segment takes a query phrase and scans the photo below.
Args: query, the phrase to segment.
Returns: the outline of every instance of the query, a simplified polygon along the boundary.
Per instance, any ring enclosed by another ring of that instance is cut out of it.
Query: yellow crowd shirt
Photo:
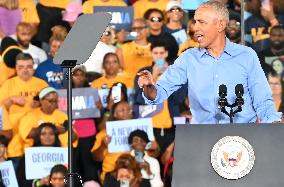
[[[42,112],[40,108],[37,108],[29,112],[21,119],[19,127],[19,133],[22,140],[25,148],[33,146],[34,141],[32,140],[34,139],[27,138],[32,128],[38,128],[40,124],[48,122],[52,123],[59,126],[59,125],[63,125],[64,121],[68,119],[67,115],[63,112],[58,110],[56,110],[51,114],[49,115]],[[62,147],[67,147],[68,139],[64,136],[65,132],[64,134],[58,136],[61,142]]]
[[[45,6],[48,7],[52,7],[65,9],[69,2],[72,2],[69,0],[39,0],[39,2],[40,4]]]
[[[166,100],[165,99],[163,108],[161,112],[157,114],[152,117],[153,128],[171,128],[172,126],[172,121],[170,115],[170,113],[168,107],[168,101]]]
[[[25,105],[24,106],[20,106],[15,104],[11,105],[11,106],[8,111],[9,117],[10,122],[13,129],[13,137],[8,146],[8,157],[13,157],[22,156],[23,154],[22,143],[19,136],[18,131],[19,120],[28,112],[31,110],[31,104],[33,100],[33,97],[37,95],[43,88],[48,87],[48,84],[44,81],[35,77],[32,77],[29,81],[25,81],[21,80],[18,76],[11,78],[4,82],[4,83],[0,89],[0,103],[1,103],[6,99],[11,97],[12,96],[21,96],[25,97],[26,101]]]
[[[35,2],[34,4],[33,0],[19,0],[19,6],[22,11],[22,22],[31,23],[38,23],[40,22],[38,14],[36,9]]]
[[[83,3],[83,13],[86,14],[90,14],[94,13],[94,6],[127,6],[127,4],[122,0],[110,0],[106,2],[104,2],[101,0],[88,0]]]
[[[134,12],[134,19],[138,18],[142,18],[144,17],[144,13],[149,9],[154,8],[161,9],[159,10],[164,11],[169,0],[159,0],[155,2],[153,2],[149,0],[138,0],[133,4]]]
[[[105,148],[103,155],[104,153],[104,159],[102,165],[102,171],[101,178],[103,182],[106,173],[109,172],[113,171],[115,164],[116,161],[119,156],[125,152],[111,153],[109,153],[107,148],[106,150]],[[104,139],[107,135],[106,133],[106,129],[102,129],[96,136],[96,140],[94,145],[92,149],[92,153],[93,152],[99,148],[101,146]]]
[[[107,89],[110,89],[114,83],[120,82],[124,83],[127,87],[127,88],[131,88],[134,86],[130,85],[130,84],[126,77],[118,75],[118,76],[114,77],[116,78],[109,79],[104,76],[103,76],[98,79],[94,80],[91,84],[91,85],[93,88],[102,89],[102,86],[105,85]]]
[[[15,68],[10,68],[5,65],[4,62],[0,61],[0,70],[1,74],[0,79],[0,87],[1,87],[3,83],[11,77],[15,75],[16,73]]]
[[[133,41],[122,45],[122,51],[124,66],[124,70],[127,75],[129,75],[130,79],[134,81],[134,79],[137,73],[140,69],[144,67],[149,66],[152,64],[152,60],[150,48],[150,42],[148,45],[144,46],[138,45]]]

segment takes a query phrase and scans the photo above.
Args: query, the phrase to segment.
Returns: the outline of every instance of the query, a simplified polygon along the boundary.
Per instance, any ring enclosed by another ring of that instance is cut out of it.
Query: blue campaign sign
[[[72,113],[73,119],[95,118],[101,117],[100,116],[100,110],[96,107],[96,102],[100,100],[98,90],[93,88],[76,88],[72,89]],[[67,112],[67,93],[65,89],[57,90],[59,98],[58,101],[58,109],[64,112]]]
[[[181,2],[183,9],[188,10],[195,10],[199,7],[198,6],[204,2],[209,1],[207,0],[182,0]]]
[[[130,149],[128,142],[128,137],[131,132],[137,129],[139,129],[145,131],[148,135],[149,140],[152,141],[154,140],[153,130],[152,123],[152,119],[150,118],[145,118],[141,119],[126,120],[114,121],[110,121],[106,123],[106,130],[108,135],[111,136],[111,141],[109,145],[108,146],[108,150],[110,153],[117,152],[129,151]]]
[[[95,13],[100,12],[107,12],[112,14],[112,19],[110,23],[110,25],[114,26],[114,28],[118,30],[123,29],[131,30],[131,24],[133,20],[133,7],[128,6],[130,7],[111,6],[96,6],[95,5],[94,10]]]
[[[26,179],[39,179],[48,176],[50,173],[51,168],[55,165],[59,164],[68,165],[68,152],[67,148],[57,147],[28,147],[30,148],[25,148],[25,155],[26,175]]]
[[[18,187],[18,185],[14,169],[12,162],[13,161],[6,161],[1,163],[0,164],[0,168],[3,184],[4,182],[5,187]]]

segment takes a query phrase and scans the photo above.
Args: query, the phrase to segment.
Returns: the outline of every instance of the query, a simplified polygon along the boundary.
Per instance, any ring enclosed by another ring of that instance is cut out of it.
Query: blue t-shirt
[[[53,63],[53,59],[49,58],[48,59],[40,64],[39,65],[37,68],[35,72],[35,76],[46,81],[49,85],[50,86],[55,88],[56,89],[61,89],[63,86],[63,76],[64,78],[63,68],[58,65]]]

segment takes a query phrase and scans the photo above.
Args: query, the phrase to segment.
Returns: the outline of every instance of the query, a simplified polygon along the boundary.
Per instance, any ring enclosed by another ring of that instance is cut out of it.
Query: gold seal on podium
[[[211,152],[211,163],[213,168],[218,174],[224,178],[229,179],[238,179],[243,177],[249,173],[253,167],[255,159],[254,151],[252,147],[247,140],[241,137],[237,136],[226,136],[218,141],[214,146]]]

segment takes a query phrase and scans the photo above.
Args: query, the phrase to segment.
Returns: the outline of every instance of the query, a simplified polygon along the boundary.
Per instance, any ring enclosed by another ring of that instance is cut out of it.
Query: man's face
[[[241,31],[240,22],[237,21],[232,19],[233,20],[230,20],[228,25],[226,29],[227,37],[231,40],[235,40],[239,38],[240,38],[241,34]]]
[[[218,35],[218,20],[217,16],[215,12],[212,8],[208,7],[202,7],[198,9],[197,9],[194,16],[193,23],[192,22],[193,26],[194,35],[197,39],[198,44],[199,42],[199,47],[204,48],[212,47],[210,46],[215,44],[214,43],[214,42]]]
[[[271,46],[273,49],[280,50],[284,48],[284,30],[282,29],[275,29],[271,31],[270,36]]]
[[[50,56],[53,57],[55,56],[62,43],[62,41],[54,40],[53,40],[50,45]]]
[[[16,65],[16,72],[17,74],[20,78],[21,79],[25,81],[27,81],[31,79],[34,74],[33,63],[33,61],[31,60],[17,60]]]
[[[164,60],[166,59],[168,55],[168,51],[166,51],[164,47],[156,47],[152,49],[151,53],[153,61],[156,61],[158,59],[164,59]]]
[[[147,27],[143,22],[139,21],[134,21],[132,24],[132,31],[137,33],[137,36],[135,40],[140,41],[138,40],[143,40],[147,38],[149,31]]]
[[[152,12],[150,15],[148,20],[147,21],[150,27],[150,30],[153,30],[158,31],[162,29],[163,24],[163,20],[162,15],[158,12]]]
[[[32,36],[31,29],[24,27],[19,27],[16,33],[18,42],[20,46],[24,48],[28,48],[31,40],[32,38]]]

